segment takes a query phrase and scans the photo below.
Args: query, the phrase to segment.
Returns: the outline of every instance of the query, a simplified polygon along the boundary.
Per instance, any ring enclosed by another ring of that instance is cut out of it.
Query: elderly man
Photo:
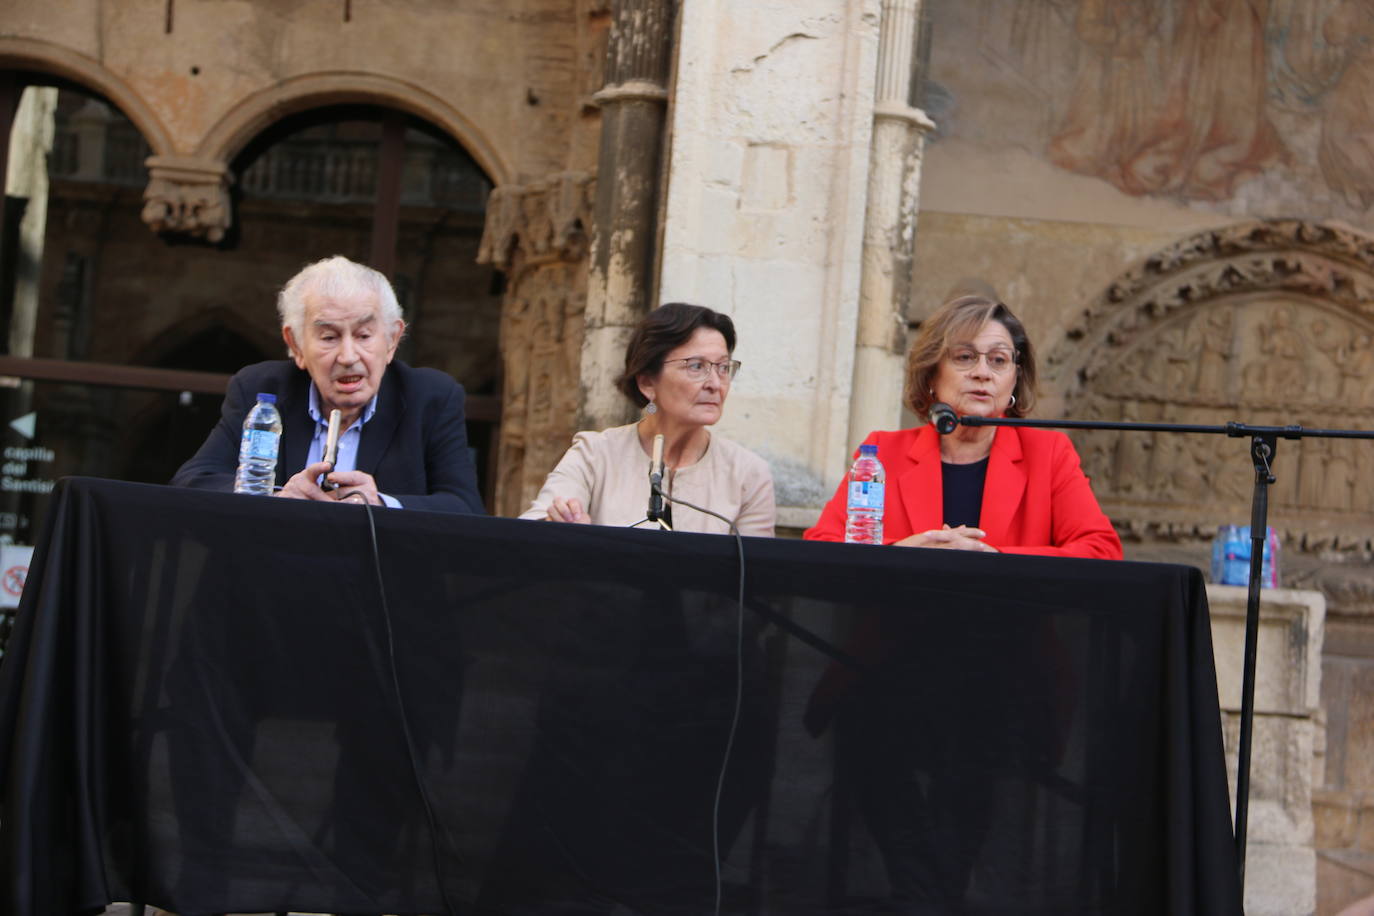
[[[412,368],[393,358],[405,326],[393,289],[381,273],[338,255],[306,266],[280,292],[277,303],[290,360],[269,361],[245,367],[230,380],[220,420],[198,452],[173,476],[172,485],[224,490],[232,490],[243,421],[260,391],[275,393],[284,428],[277,467],[278,496],[482,514],[483,510],[466,436],[463,388],[438,370]],[[342,413],[341,434],[334,468],[323,461],[330,411],[337,408]],[[322,489],[322,477],[338,488]]]

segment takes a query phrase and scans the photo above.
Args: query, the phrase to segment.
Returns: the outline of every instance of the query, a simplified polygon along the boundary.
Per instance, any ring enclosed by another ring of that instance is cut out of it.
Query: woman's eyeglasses
[[[990,370],[996,374],[1004,374],[1016,365],[1016,355],[1014,351],[1004,348],[994,348],[988,351],[980,351],[970,347],[958,347],[951,350],[948,356],[949,362],[961,372],[971,371],[977,366],[980,356],[985,359]]]
[[[678,359],[665,360],[665,365],[669,363],[681,363],[685,373],[691,381],[700,381],[706,378],[709,371],[714,371],[721,381],[730,382],[738,373],[743,364],[738,360],[728,360],[717,363],[712,363],[702,358],[682,358]]]

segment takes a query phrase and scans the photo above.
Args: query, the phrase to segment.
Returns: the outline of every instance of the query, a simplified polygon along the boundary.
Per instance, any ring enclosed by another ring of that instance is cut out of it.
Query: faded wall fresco
[[[1305,216],[1358,218],[1374,201],[1374,32],[1373,0],[929,0],[933,50],[927,105],[945,137],[959,137],[991,148],[1012,146],[1026,149],[1065,171],[1107,182],[1127,195],[1171,199],[1194,206],[1211,202],[1230,212],[1261,214],[1300,203]]]

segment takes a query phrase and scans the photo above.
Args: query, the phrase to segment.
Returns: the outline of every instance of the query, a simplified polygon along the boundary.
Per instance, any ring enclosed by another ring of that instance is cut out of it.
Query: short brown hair
[[[1015,402],[1004,411],[1007,417],[1023,417],[1029,415],[1036,398],[1036,365],[1032,346],[1022,324],[1004,303],[982,296],[964,295],[947,301],[922,323],[907,355],[905,379],[905,403],[923,422],[929,419],[929,411],[935,402],[932,389],[935,376],[952,343],[971,339],[987,323],[995,320],[1006,328],[1012,340],[1017,359],[1017,378],[1013,391]]]
[[[706,327],[718,331],[724,337],[728,351],[732,354],[736,343],[734,324],[728,316],[702,306],[683,303],[667,303],[648,313],[635,328],[626,350],[624,371],[614,382],[624,395],[641,408],[648,404],[648,398],[639,390],[637,378],[641,375],[656,377],[662,371],[666,354],[690,340],[698,328]]]

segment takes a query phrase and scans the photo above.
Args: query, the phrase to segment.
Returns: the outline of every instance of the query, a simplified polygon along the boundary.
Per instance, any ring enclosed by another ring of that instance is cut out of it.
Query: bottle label
[[[884,509],[884,483],[875,481],[850,481],[848,489],[848,509],[865,509],[880,512]]]
[[[249,429],[243,429],[240,453],[240,460],[249,459],[257,460],[276,461],[278,456],[279,434],[271,430]]]

